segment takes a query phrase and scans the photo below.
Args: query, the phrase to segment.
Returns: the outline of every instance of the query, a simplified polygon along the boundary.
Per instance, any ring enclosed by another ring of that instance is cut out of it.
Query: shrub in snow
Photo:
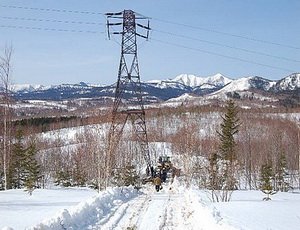
[[[135,166],[131,165],[128,165],[125,167],[114,171],[113,182],[113,184],[120,187],[121,186],[130,186],[130,185],[135,187],[138,188],[140,187],[140,178],[138,174],[137,173]]]

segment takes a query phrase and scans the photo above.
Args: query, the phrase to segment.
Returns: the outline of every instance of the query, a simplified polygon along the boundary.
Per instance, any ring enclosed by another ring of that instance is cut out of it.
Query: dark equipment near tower
[[[113,169],[117,167],[116,162],[116,153],[123,130],[127,121],[131,121],[136,140],[139,145],[139,150],[146,162],[148,175],[153,176],[153,169],[150,157],[147,134],[145,119],[145,112],[142,97],[137,51],[137,37],[148,39],[150,27],[149,26],[149,19],[131,10],[125,10],[118,13],[107,13],[107,22],[108,36],[110,40],[112,35],[122,35],[121,50],[121,55],[118,73],[118,78],[115,92],[111,123],[108,140],[108,148],[106,158],[106,172],[110,175]],[[146,20],[147,26],[140,23],[145,23]],[[117,31],[114,29],[119,29],[122,31]]]

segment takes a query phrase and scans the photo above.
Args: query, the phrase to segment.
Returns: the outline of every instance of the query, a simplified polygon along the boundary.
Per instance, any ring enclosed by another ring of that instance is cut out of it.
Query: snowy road
[[[234,228],[217,223],[218,221],[211,211],[205,212],[204,206],[202,212],[203,221],[201,218],[199,211],[199,203],[197,203],[195,199],[190,199],[190,196],[178,191],[173,191],[168,188],[159,192],[152,191],[134,198],[125,203],[120,202],[120,204],[113,209],[110,213],[94,225],[90,225],[89,229],[120,229],[135,230],[139,229],[146,230],[165,230],[180,229],[184,230],[201,229],[222,229],[234,229]],[[197,207],[194,210],[193,201],[196,202]],[[208,214],[211,218],[206,218]]]
[[[164,188],[158,192],[154,191],[154,186],[149,185],[144,188],[142,192],[138,192],[132,188],[115,188],[104,192],[98,196],[88,201],[81,203],[73,209],[63,211],[55,217],[54,217],[28,229],[38,230],[53,229],[78,229],[96,230],[100,229],[109,230],[113,230],[117,229],[124,230],[189,230],[197,229],[201,230],[228,230],[235,229],[224,221],[216,210],[208,207],[198,195],[179,186],[174,186],[174,182],[172,185],[164,185]]]
[[[154,193],[146,195],[142,195],[126,203],[122,204],[113,212],[108,216],[102,220],[95,226],[91,229],[147,229],[151,230],[156,229],[193,229],[188,227],[188,224],[183,224],[185,223],[184,218],[188,218],[191,213],[188,212],[185,207],[185,202],[183,195],[181,194],[164,193],[160,192],[161,193]]]

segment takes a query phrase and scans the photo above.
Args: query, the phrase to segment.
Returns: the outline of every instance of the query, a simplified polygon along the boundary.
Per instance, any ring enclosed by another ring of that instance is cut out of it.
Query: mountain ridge
[[[175,98],[187,93],[199,96],[208,96],[221,94],[226,95],[247,91],[254,91],[276,95],[280,93],[291,94],[298,96],[300,89],[300,73],[294,73],[276,81],[271,80],[257,76],[251,76],[235,79],[231,79],[219,73],[214,75],[206,77],[201,77],[190,74],[180,74],[172,79],[162,80],[154,80],[145,82],[141,82],[141,88],[145,103],[149,103],[165,101],[170,99]],[[35,85],[31,85],[27,84],[23,85],[13,85],[11,88],[13,96],[17,99],[26,100],[60,100],[80,98],[94,98],[109,97],[113,98],[114,95],[115,83],[111,85],[98,85],[81,82],[76,84],[64,84],[51,86]],[[129,96],[129,94],[124,93],[125,98]]]

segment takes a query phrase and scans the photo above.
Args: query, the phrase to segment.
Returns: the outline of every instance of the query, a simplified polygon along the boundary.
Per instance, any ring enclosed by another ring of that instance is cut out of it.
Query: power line
[[[293,46],[285,44],[270,41],[254,38],[241,35],[233,34],[225,32],[219,31],[212,29],[205,28],[197,26],[194,26],[186,24],[175,22],[170,21],[156,18],[151,18],[154,20],[169,24],[177,25],[180,26],[190,28],[204,31],[214,33],[238,38],[251,41],[262,43],[272,45],[284,47],[291,49],[293,49],[300,50],[300,47]]]
[[[95,31],[82,30],[66,29],[49,28],[41,27],[36,27],[24,26],[6,25],[0,25],[0,27],[5,28],[17,29],[32,30],[49,31],[63,32],[78,33],[84,33],[95,34],[99,33],[103,34],[105,32]]]
[[[269,57],[283,60],[287,61],[296,62],[300,62],[299,60],[292,59],[284,57],[278,56],[273,55],[257,51],[255,51],[243,48],[227,45],[215,42],[205,40],[188,36],[184,35],[177,34],[170,32],[153,29],[152,30],[160,33],[167,34],[173,36],[179,37],[191,40],[197,41],[214,45],[227,48],[233,49],[249,53],[257,54],[258,55],[265,56]]]
[[[204,31],[233,37],[251,41],[263,43],[271,45],[286,47],[286,48],[300,50],[300,47],[293,46],[285,44],[269,41],[255,38],[241,35],[233,34],[225,32],[207,28],[180,23],[153,17],[151,19],[161,22],[189,28],[200,30]],[[28,7],[23,6],[7,5],[0,5],[0,7],[6,8],[21,9],[30,10],[54,12],[68,13],[85,14],[96,15],[100,15],[105,16],[105,14],[100,12],[84,11],[74,10],[56,9],[48,8]]]
[[[151,19],[161,22],[185,27],[204,31],[238,38],[252,41],[294,49],[299,50],[300,48],[298,47],[288,45],[264,40],[249,37],[215,30],[201,27],[184,24],[156,18]],[[291,72],[295,72],[295,71],[284,68],[274,66],[260,63],[249,60],[244,59],[221,54],[209,51],[178,44],[151,38],[153,39],[151,40],[174,46],[218,56],[231,59],[253,64],[267,67],[269,68],[282,70]],[[265,53],[242,48],[204,40],[196,38],[164,31],[156,30],[154,28],[154,31],[188,39],[203,42],[210,44],[229,48],[251,53],[294,62],[300,62],[300,61],[288,58],[272,55]],[[60,9],[45,8],[29,7],[22,6],[4,5],[0,5],[0,7],[18,9],[32,10],[50,12],[73,13],[81,14],[100,15],[104,16],[104,13],[87,11],[70,10]],[[7,28],[20,29],[33,30],[56,31],[61,32],[84,33],[105,33],[100,31],[76,30],[47,28],[41,27],[18,26],[10,25],[0,25],[0,27]],[[49,19],[22,18],[16,17],[6,17],[2,16],[0,18],[14,20],[22,20],[46,22],[82,24],[103,25],[103,23],[86,22],[76,21],[68,21]]]
[[[298,62],[300,62],[299,60],[296,60],[279,56],[271,55],[266,53],[255,51],[250,50],[238,47],[236,47],[219,43],[205,40],[184,35],[177,34],[170,32],[153,29],[151,30],[161,33],[167,34],[173,36],[184,38],[197,41],[214,45],[228,48],[242,51],[246,52],[260,55],[270,57],[287,61]],[[39,22],[63,23],[68,24],[74,24],[95,25],[104,25],[104,23],[89,22],[79,21],[58,20],[52,19],[41,19],[35,18],[15,17],[1,16],[0,18],[10,20],[30,21]]]
[[[297,71],[285,68],[270,65],[256,62],[249,60],[244,59],[226,55],[210,51],[204,50],[197,48],[187,46],[175,43],[165,41],[153,38],[150,39],[152,40],[161,43],[173,46],[191,50],[209,54],[212,55],[239,61],[243,62],[262,66],[274,69],[291,72],[297,72]],[[5,28],[17,29],[32,30],[47,31],[54,32],[52,31],[59,32],[82,33],[96,34],[99,33],[104,34],[104,32],[96,31],[77,30],[61,29],[54,28],[36,27],[23,26],[5,25],[0,25],[0,27]]]
[[[86,11],[72,10],[57,9],[47,8],[29,7],[22,6],[6,5],[0,5],[0,7],[6,8],[21,9],[29,10],[44,11],[53,12],[70,13],[83,14],[100,15],[104,15],[103,13],[97,12]]]
[[[46,19],[29,18],[21,17],[23,18],[17,17],[13,17],[1,16],[0,18],[10,20],[28,21],[41,22],[61,23],[70,24],[76,24],[93,25],[104,25],[104,23],[89,22],[79,21],[72,21],[64,20]]]
[[[205,50],[204,50],[197,48],[187,46],[170,42],[164,41],[157,39],[151,38],[151,40],[161,43],[173,46],[195,51],[205,53],[212,55],[230,59],[235,60],[236,60],[247,63],[253,64],[270,68],[289,72],[297,72],[297,71],[289,69],[276,66],[274,66],[253,61],[235,57],[222,54]]]

